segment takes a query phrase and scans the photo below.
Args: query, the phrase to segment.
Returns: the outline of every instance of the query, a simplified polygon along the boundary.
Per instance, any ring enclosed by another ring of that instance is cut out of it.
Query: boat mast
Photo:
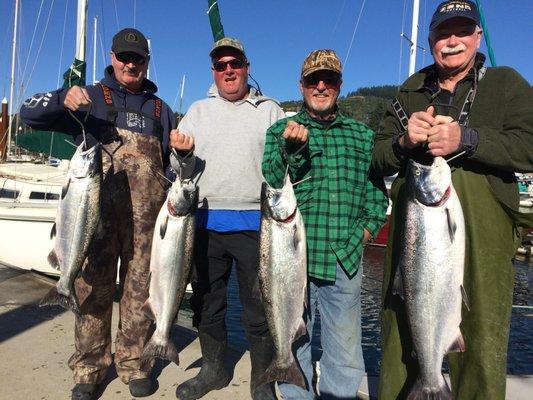
[[[151,57],[151,39],[149,38],[147,39],[148,47],[148,52]],[[148,65],[146,78],[149,79],[150,79],[150,69]]]
[[[415,72],[416,64],[417,40],[418,32],[419,6],[419,0],[413,0],[413,9],[412,24],[410,44],[410,53],[408,73],[410,77]]]
[[[94,20],[93,27],[93,77],[93,84],[97,84],[96,73],[97,52],[97,16],[95,16],[93,22]]]
[[[16,52],[17,33],[18,21],[19,0],[15,0],[15,8],[14,27],[13,31],[12,52],[11,66],[10,87],[9,109],[8,122],[7,150],[5,154],[10,154],[11,142],[12,128],[13,108],[14,100],[13,102],[14,92],[15,74]]]
[[[88,0],[78,0],[77,16],[76,53],[76,59],[85,62],[86,56],[86,34],[87,20]]]

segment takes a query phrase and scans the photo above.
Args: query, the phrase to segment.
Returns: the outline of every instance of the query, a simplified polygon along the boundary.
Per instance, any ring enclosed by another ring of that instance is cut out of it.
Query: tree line
[[[382,85],[384,86],[362,87],[354,91],[349,92],[346,96],[339,97],[338,101],[338,105],[341,112],[363,123],[375,132],[379,132],[381,120],[385,112],[386,108],[397,94],[398,86],[392,85]],[[290,101],[282,102],[281,105],[284,111],[291,111],[298,112],[301,108],[303,102],[300,100],[298,101]]]

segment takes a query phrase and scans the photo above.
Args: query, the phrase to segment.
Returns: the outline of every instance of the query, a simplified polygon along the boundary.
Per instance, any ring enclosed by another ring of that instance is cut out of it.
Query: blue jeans
[[[320,375],[318,389],[321,400],[340,399],[356,399],[357,393],[365,371],[361,340],[361,295],[362,265],[354,278],[349,279],[341,266],[337,264],[336,283],[330,283],[309,279],[309,313],[307,323],[307,334],[295,343],[297,359],[306,378],[309,390],[307,391],[295,385],[282,383],[279,386],[284,399],[314,399],[315,395],[312,386],[313,368],[311,350],[311,338],[315,322],[315,312],[318,306],[320,317],[320,336],[322,351],[320,362]]]

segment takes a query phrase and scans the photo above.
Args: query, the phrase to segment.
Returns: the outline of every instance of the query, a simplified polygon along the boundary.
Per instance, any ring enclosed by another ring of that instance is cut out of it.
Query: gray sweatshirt
[[[261,166],[264,149],[266,131],[276,121],[284,117],[284,113],[275,100],[258,94],[254,87],[250,87],[249,96],[245,99],[232,102],[221,97],[214,83],[208,91],[207,98],[193,103],[177,128],[182,133],[194,137],[195,144],[194,157],[182,159],[182,177],[192,177],[196,179],[200,190],[199,201],[199,208],[233,210],[259,210],[261,184],[264,180],[261,170]],[[170,158],[174,170],[179,171],[179,164],[175,157]]]

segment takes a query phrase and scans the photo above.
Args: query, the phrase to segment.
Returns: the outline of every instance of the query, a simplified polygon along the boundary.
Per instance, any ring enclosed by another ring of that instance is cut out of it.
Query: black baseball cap
[[[470,19],[479,26],[480,24],[480,17],[477,6],[474,2],[466,0],[453,0],[440,3],[432,17],[429,29],[433,30],[446,21],[452,18],[459,17]]]
[[[116,54],[120,53],[131,52],[139,55],[145,58],[149,55],[149,49],[147,40],[143,34],[139,31],[133,28],[127,28],[118,32],[113,38],[112,46],[111,50]]]

